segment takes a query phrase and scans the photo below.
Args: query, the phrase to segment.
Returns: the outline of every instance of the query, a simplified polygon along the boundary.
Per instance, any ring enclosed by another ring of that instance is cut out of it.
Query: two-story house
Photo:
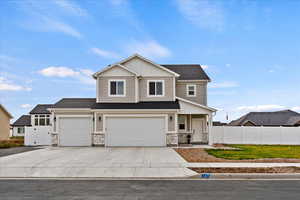
[[[108,66],[102,70],[95,73],[93,76],[96,81],[96,98],[63,98],[48,109],[51,113],[52,129],[52,141],[53,145],[64,146],[89,146],[93,145],[116,146],[161,146],[174,145],[187,142],[189,137],[192,143],[209,143],[209,135],[212,124],[212,115],[216,110],[207,106],[207,85],[210,79],[203,70],[200,65],[160,65],[137,54],[126,59]]]

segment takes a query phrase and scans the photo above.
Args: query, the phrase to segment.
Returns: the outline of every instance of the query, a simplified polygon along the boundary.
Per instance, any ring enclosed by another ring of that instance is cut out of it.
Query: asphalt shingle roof
[[[31,116],[29,115],[23,115],[15,121],[12,125],[13,126],[31,126]]]
[[[163,64],[160,66],[162,66],[179,74],[180,75],[179,80],[206,80],[210,81],[211,80],[199,64]]]
[[[91,108],[93,104],[97,103],[96,102],[96,98],[64,98],[54,104],[53,108]]]
[[[164,101],[148,102],[128,103],[96,103],[96,99],[94,98],[64,98],[54,104],[53,108],[80,108],[101,109],[180,109],[178,101]]]
[[[53,104],[39,104],[35,106],[30,112],[30,114],[50,114],[50,112],[46,109],[51,108],[52,108]]]
[[[240,126],[247,122],[248,121],[256,125],[257,126],[293,126],[297,124],[300,120],[300,114],[296,112],[289,110],[282,110],[284,111],[268,112],[251,112],[245,115],[240,118],[229,123],[230,126]]]
[[[178,101],[155,101],[150,102],[146,102],[130,103],[98,103],[94,104],[92,108],[95,109],[179,109],[180,107]]]

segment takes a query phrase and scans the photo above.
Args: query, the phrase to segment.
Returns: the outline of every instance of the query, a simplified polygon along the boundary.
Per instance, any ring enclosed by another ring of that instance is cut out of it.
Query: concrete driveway
[[[64,178],[69,177],[184,177],[196,175],[196,173],[186,168],[185,169],[186,161],[181,157],[171,148],[107,148],[85,147],[50,147],[43,149],[4,157],[0,158],[0,177],[60,177]]]

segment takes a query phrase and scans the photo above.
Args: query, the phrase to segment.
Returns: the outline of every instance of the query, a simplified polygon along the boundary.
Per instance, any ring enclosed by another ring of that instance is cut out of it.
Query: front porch
[[[180,110],[178,113],[177,127],[178,139],[178,144],[198,144],[211,145],[213,140],[210,140],[211,136],[212,118],[213,114],[217,110],[206,106],[195,103],[188,100],[177,97],[179,101],[180,106]]]
[[[178,143],[181,144],[208,144],[209,142],[209,134],[208,130],[209,122],[208,115],[200,114],[179,114],[178,117]]]

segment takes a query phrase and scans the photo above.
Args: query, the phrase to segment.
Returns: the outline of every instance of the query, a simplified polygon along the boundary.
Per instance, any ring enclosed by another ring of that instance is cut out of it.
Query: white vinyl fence
[[[38,127],[25,127],[24,145],[26,146],[30,146],[47,145],[51,145],[51,127],[49,126],[40,126]]]
[[[211,136],[214,143],[233,144],[270,144],[291,145],[300,145],[300,127],[250,127],[220,126],[212,126],[212,132]]]

